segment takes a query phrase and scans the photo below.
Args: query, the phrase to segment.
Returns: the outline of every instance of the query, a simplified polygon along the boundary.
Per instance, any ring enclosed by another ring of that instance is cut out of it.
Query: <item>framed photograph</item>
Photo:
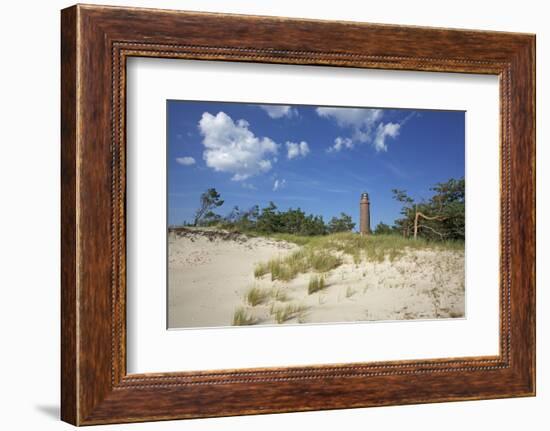
[[[81,5],[62,10],[62,153],[62,352],[61,413],[63,421],[83,425],[529,396],[535,395],[535,35]]]

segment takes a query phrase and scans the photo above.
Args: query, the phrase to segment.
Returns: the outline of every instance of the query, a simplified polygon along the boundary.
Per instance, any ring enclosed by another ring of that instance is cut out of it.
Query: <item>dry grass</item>
[[[267,301],[271,296],[271,291],[269,290],[261,289],[253,285],[247,292],[245,296],[246,302],[253,307],[261,304]]]
[[[312,294],[318,291],[323,290],[326,286],[325,278],[323,275],[319,276],[317,275],[313,275],[310,279],[308,285],[308,294]]]
[[[242,326],[253,325],[257,322],[255,318],[244,308],[242,307],[238,307],[234,312],[232,324],[234,326]]]
[[[376,235],[362,236],[355,233],[348,232],[321,236],[302,236],[287,234],[274,234],[269,237],[279,240],[296,243],[303,248],[283,258],[276,258],[269,261],[257,264],[254,270],[254,277],[259,278],[271,273],[271,280],[289,281],[295,278],[298,274],[313,271],[320,273],[327,272],[343,264],[342,254],[350,255],[357,266],[363,260],[374,262],[383,262],[387,259],[392,262],[404,256],[407,251],[422,249],[464,251],[464,242],[429,242],[423,239],[414,240],[395,235]]]
[[[269,265],[265,263],[260,263],[255,266],[254,272],[254,276],[255,278],[259,278],[269,273],[270,272],[269,267]]]
[[[318,249],[314,249],[306,247],[282,258],[276,258],[264,263],[257,264],[253,273],[257,279],[270,272],[272,281],[278,280],[285,281],[289,281],[293,279],[300,273],[306,273],[310,271],[321,272],[327,272],[341,265],[343,262],[342,258],[335,255],[327,251]]]
[[[362,236],[355,233],[346,232],[320,236],[304,236],[285,234],[272,235],[272,238],[295,243],[302,246],[301,249],[285,257],[272,259],[267,262],[259,263],[254,269],[254,277],[259,278],[271,273],[271,280],[289,281],[295,278],[298,274],[312,271],[323,273],[330,271],[343,263],[342,254],[346,254],[352,257],[353,262],[357,265],[364,260],[372,262],[383,262],[387,259],[392,262],[402,257],[409,250],[429,249],[444,250],[464,250],[464,242],[431,242],[421,239],[414,240],[395,235],[376,235]]]
[[[282,307],[278,307],[272,306],[271,310],[271,314],[274,318],[277,323],[281,324],[293,318],[297,318],[303,320],[303,315],[307,308],[303,306],[293,304],[289,304]]]
[[[276,301],[282,302],[286,302],[290,300],[290,297],[287,295],[288,294],[280,289],[273,289],[271,293],[271,297]]]
[[[291,242],[314,250],[337,251],[342,252],[351,256],[356,264],[364,258],[369,261],[382,262],[387,258],[392,261],[403,255],[408,250],[428,249],[437,250],[464,251],[464,241],[457,241],[431,242],[421,238],[416,240],[409,238],[405,238],[399,235],[374,235],[362,236],[358,234],[349,232],[320,236],[302,236],[287,234],[281,234],[273,235],[272,238]]]
[[[258,305],[266,303],[270,299],[281,302],[286,302],[290,300],[288,294],[281,289],[278,288],[262,289],[256,286],[252,286],[247,292],[245,296],[245,300],[249,305],[254,307]]]

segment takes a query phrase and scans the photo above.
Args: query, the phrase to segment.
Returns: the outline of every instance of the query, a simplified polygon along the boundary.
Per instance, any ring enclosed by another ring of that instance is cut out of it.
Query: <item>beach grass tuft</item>
[[[290,298],[287,293],[280,289],[273,289],[271,293],[272,298],[276,301],[282,302],[286,302],[290,300]]]
[[[245,296],[246,302],[253,307],[261,304],[267,301],[271,295],[271,292],[268,290],[266,290],[253,286],[247,292]]]
[[[296,251],[285,257],[272,259],[266,263],[261,263],[256,265],[254,272],[255,277],[259,278],[267,273],[271,273],[271,280],[289,281],[293,279],[300,273],[306,273],[310,271],[321,272],[327,272],[341,265],[343,262],[342,258],[328,251],[318,249],[305,248]]]
[[[234,312],[232,324],[234,326],[242,326],[253,325],[256,323],[256,319],[244,308],[242,307],[238,307]]]
[[[320,275],[313,275],[310,279],[308,285],[308,294],[312,294],[319,291],[324,289],[326,286],[325,278],[324,275],[318,276]]]
[[[303,314],[307,308],[303,306],[294,304],[289,304],[282,307],[272,307],[271,312],[277,323],[281,324],[293,318],[303,318]]]
[[[270,272],[269,267],[269,265],[265,263],[260,263],[256,265],[254,269],[254,277],[256,278],[260,278]]]

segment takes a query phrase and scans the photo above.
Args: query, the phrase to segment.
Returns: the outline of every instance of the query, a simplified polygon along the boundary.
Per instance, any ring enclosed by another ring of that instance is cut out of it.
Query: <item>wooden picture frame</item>
[[[535,35],[263,17],[78,5],[62,11],[61,43],[62,199],[62,232],[61,419],[75,425],[83,425],[405,404],[527,396],[535,395]],[[500,79],[501,214],[500,225],[500,354],[496,356],[237,370],[143,374],[126,374],[125,270],[125,64],[129,56],[350,67],[399,70],[454,72],[498,75]]]

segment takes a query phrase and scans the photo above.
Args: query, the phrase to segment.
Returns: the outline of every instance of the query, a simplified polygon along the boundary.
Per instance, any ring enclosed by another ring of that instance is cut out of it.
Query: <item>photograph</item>
[[[169,329],[293,324],[341,323],[465,318],[465,111],[433,110],[167,100],[167,308]]]

